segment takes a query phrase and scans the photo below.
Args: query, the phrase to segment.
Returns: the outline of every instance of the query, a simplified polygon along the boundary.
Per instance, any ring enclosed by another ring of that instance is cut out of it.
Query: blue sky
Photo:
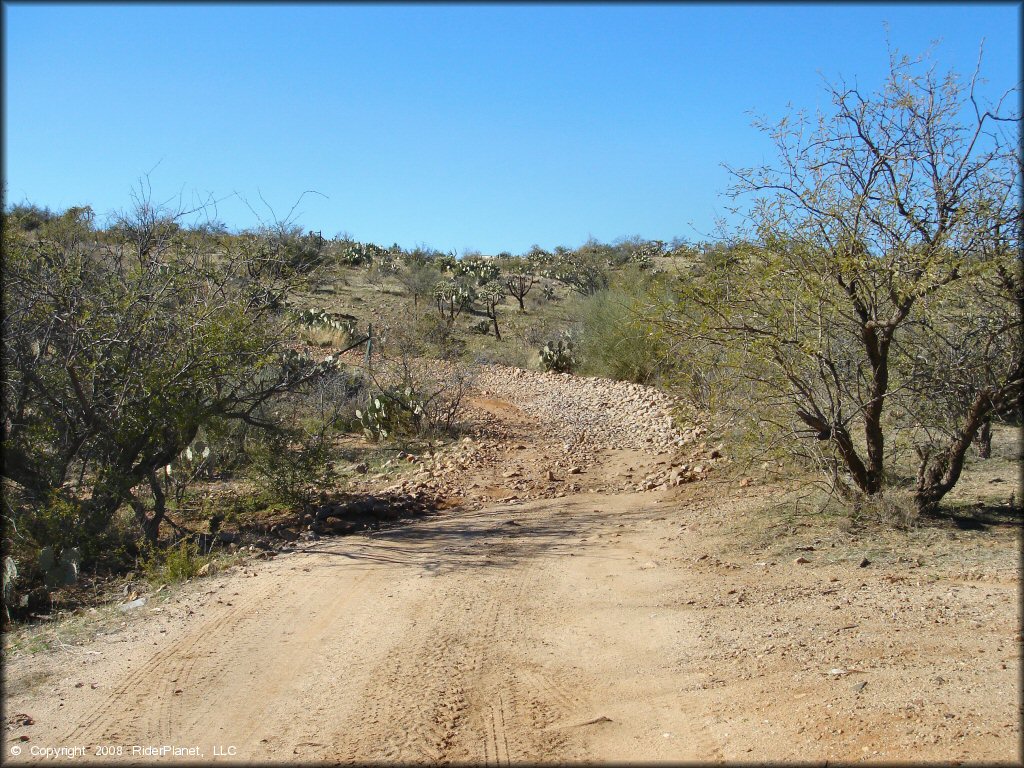
[[[983,38],[990,94],[1011,87],[1020,80],[1019,4],[973,4],[381,5],[48,4],[4,3],[4,176],[8,202],[28,201],[58,209],[89,203],[100,214],[128,206],[132,187],[148,172],[155,200],[218,198],[217,216],[234,229],[255,225],[260,218],[285,217],[297,200],[296,222],[329,236],[344,231],[363,241],[490,253],[579,244],[591,235],[605,242],[636,234],[649,238],[705,238],[726,209],[728,178],[721,164],[750,165],[771,157],[768,141],[751,126],[751,111],[780,118],[789,104],[810,109],[827,106],[821,79],[843,77],[871,90],[881,83],[887,64],[885,22],[894,46],[914,55],[940,39],[935,56],[941,67],[972,73]]]

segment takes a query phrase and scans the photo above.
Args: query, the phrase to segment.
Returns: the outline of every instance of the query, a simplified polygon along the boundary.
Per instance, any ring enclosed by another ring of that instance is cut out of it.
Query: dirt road
[[[179,760],[254,762],[464,762],[489,765],[547,761],[632,761],[1019,760],[1019,570],[1012,556],[994,559],[983,577],[927,574],[915,563],[859,564],[822,555],[823,541],[803,565],[742,551],[726,541],[739,520],[763,504],[771,489],[729,489],[700,482],[648,491],[608,491],[616,477],[634,482],[666,454],[640,448],[592,448],[574,493],[533,499],[528,487],[508,504],[489,499],[512,480],[536,478],[541,489],[570,480],[572,456],[550,475],[558,433],[524,446],[530,408],[489,390],[476,409],[520,430],[503,448],[502,460],[465,465],[463,483],[479,490],[478,502],[390,530],[310,542],[304,549],[194,582],[163,602],[154,598],[108,635],[46,655],[8,659],[6,712],[31,716],[32,724],[8,725],[5,758],[40,761],[46,749],[82,748],[85,756],[125,764]],[[146,748],[182,750],[161,755]]]
[[[204,590],[161,612],[166,631],[141,626],[123,642],[83,651],[71,677],[89,681],[44,716],[38,701],[33,711],[39,727],[30,743],[49,746],[150,745],[198,746],[207,759],[215,746],[233,747],[241,760],[466,761],[489,764],[584,757],[596,749],[609,758],[707,759],[718,754],[714,738],[662,694],[675,684],[662,676],[699,644],[695,624],[679,606],[663,605],[650,559],[662,556],[657,546],[637,549],[625,529],[653,516],[652,499],[579,496],[565,503],[545,502],[452,514],[375,535],[339,538],[262,566],[256,576],[235,575],[211,579]]]

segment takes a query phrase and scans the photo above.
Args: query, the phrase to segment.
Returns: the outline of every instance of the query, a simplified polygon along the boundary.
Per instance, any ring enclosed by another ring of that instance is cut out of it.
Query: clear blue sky
[[[887,66],[884,21],[896,48],[915,55],[941,39],[935,57],[942,67],[973,72],[980,41],[985,40],[984,72],[994,93],[1019,82],[1018,4],[492,5],[77,5],[4,3],[4,173],[8,202],[28,201],[58,209],[90,203],[99,214],[128,206],[132,186],[149,171],[155,199],[215,195],[220,219],[235,229],[258,223],[236,192],[267,218],[260,194],[282,218],[305,190],[317,190],[296,208],[298,223],[330,236],[345,230],[360,240],[492,253],[579,244],[590,235],[607,242],[625,236],[702,238],[725,211],[727,176],[720,163],[753,164],[769,157],[767,141],[750,126],[750,110],[780,118],[789,103],[812,110],[825,105],[821,79],[843,76],[873,90]]]

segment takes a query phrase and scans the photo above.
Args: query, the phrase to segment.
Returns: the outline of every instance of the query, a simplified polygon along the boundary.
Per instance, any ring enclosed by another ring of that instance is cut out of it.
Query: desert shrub
[[[376,440],[413,436],[418,437],[451,433],[461,412],[463,399],[473,379],[473,370],[448,349],[447,359],[429,359],[424,353],[433,345],[423,335],[421,326],[397,320],[383,323],[382,341],[367,373],[371,384],[358,415],[366,436]]]
[[[289,504],[304,510],[310,508],[322,491],[332,486],[337,476],[331,459],[333,451],[329,431],[307,426],[263,435],[249,450],[252,463],[252,473],[260,490],[268,501]]]
[[[375,440],[399,437],[432,437],[452,433],[462,409],[463,399],[471,383],[472,375],[470,368],[460,363],[438,361],[406,360],[377,371],[374,377],[376,388],[373,395],[368,398],[365,409],[358,412],[366,435]]]
[[[727,389],[734,420],[748,420],[752,440],[782,443],[817,463],[825,480],[852,497],[884,494],[902,483],[899,448],[910,442],[917,464],[913,496],[918,513],[932,513],[958,482],[973,440],[992,417],[1005,409],[1020,410],[1024,375],[1020,273],[1021,171],[1019,137],[1020,112],[1009,100],[979,104],[972,80],[891,51],[888,73],[874,91],[826,83],[829,111],[813,119],[795,110],[773,123],[760,119],[755,125],[775,144],[775,157],[757,168],[732,168],[736,183],[730,194],[745,205],[744,227],[730,242],[704,249],[690,280],[679,282],[680,303],[666,314],[687,357],[719,367],[716,384]]]
[[[580,329],[577,353],[580,364],[580,371],[587,374],[640,383],[652,383],[671,363],[670,342],[645,310],[649,303],[649,294],[659,290],[653,282],[644,280],[635,267],[624,273],[614,286],[586,298],[578,303],[577,314]]]
[[[575,250],[557,248],[549,267],[545,271],[545,275],[561,282],[575,292],[585,296],[591,295],[609,286],[609,268],[614,250],[609,246],[601,244],[592,239]]]
[[[454,361],[462,358],[466,351],[466,343],[456,332],[455,328],[443,318],[434,313],[419,315],[408,324],[408,332],[419,340],[422,355],[442,360]]]
[[[133,219],[123,216],[119,239],[97,242],[90,217],[82,213],[53,222],[31,238],[13,229],[4,229],[5,287],[3,298],[3,475],[25,502],[5,507],[5,532],[22,531],[31,547],[59,546],[70,535],[90,568],[105,560],[119,511],[127,505],[135,512],[137,529],[155,544],[166,509],[159,473],[194,440],[200,429],[220,419],[244,421],[283,394],[333,368],[289,351],[290,323],[265,297],[287,295],[291,286],[273,256],[275,245],[246,236],[225,256],[192,232],[188,238],[164,237],[177,229],[151,206],[142,205]],[[49,527],[32,523],[39,510],[55,509],[58,504],[72,515],[75,524]]]
[[[408,263],[398,272],[397,279],[413,299],[414,307],[418,309],[420,300],[430,296],[435,286],[441,279],[439,270],[425,257],[409,259]]]
[[[12,226],[27,232],[32,232],[59,217],[59,214],[52,211],[47,207],[42,207],[25,202],[11,206],[4,214],[4,226]]]
[[[376,286],[379,290],[383,290],[387,280],[400,274],[402,265],[399,251],[395,250],[378,249],[374,253],[367,269],[367,278],[370,283]]]
[[[326,254],[325,249],[325,241],[321,233],[310,231],[303,234],[301,228],[296,227],[275,232],[275,236],[280,238],[281,257],[286,269],[301,273],[307,273],[324,263]]]
[[[322,492],[335,487],[338,477],[334,462],[336,438],[352,429],[358,420],[356,405],[365,397],[366,383],[358,373],[341,369],[325,376],[290,394],[275,406],[280,421],[275,429],[257,431],[252,435],[246,448],[251,461],[251,473],[258,487],[269,502],[289,504],[305,511],[313,507]]]

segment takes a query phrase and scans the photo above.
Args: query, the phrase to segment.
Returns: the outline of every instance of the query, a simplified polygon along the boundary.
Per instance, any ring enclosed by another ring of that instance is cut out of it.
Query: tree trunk
[[[974,439],[974,443],[977,450],[978,456],[982,459],[987,459],[991,458],[991,416],[984,419],[978,432]]]
[[[154,511],[151,517],[147,518],[143,526],[143,531],[146,537],[147,541],[154,545],[157,543],[159,535],[159,528],[165,516],[166,510],[166,496],[160,484],[155,470],[151,470],[149,477],[149,482],[154,498]]]
[[[495,334],[497,340],[501,340],[501,335],[499,329],[497,318],[497,311],[490,315],[492,321]]]
[[[993,403],[988,394],[982,391],[976,397],[967,415],[961,428],[951,442],[936,454],[932,454],[930,448],[918,449],[920,461],[914,498],[915,505],[919,513],[929,513],[934,511],[943,497],[956,485],[962,472],[965,456],[983,423],[990,419],[993,408]]]
[[[857,487],[863,492],[868,494],[872,494],[869,471],[861,459],[849,433],[844,427],[830,424],[824,415],[819,413],[813,413],[799,409],[796,414],[802,421],[818,433],[819,439],[830,440],[836,445],[843,462]]]
[[[870,495],[876,494],[882,490],[884,470],[884,433],[881,422],[882,414],[888,389],[888,356],[891,334],[879,333],[873,328],[865,327],[862,333],[866,351],[872,367],[872,378],[870,384],[870,398],[864,409],[864,425],[867,455],[865,483],[863,490]]]

